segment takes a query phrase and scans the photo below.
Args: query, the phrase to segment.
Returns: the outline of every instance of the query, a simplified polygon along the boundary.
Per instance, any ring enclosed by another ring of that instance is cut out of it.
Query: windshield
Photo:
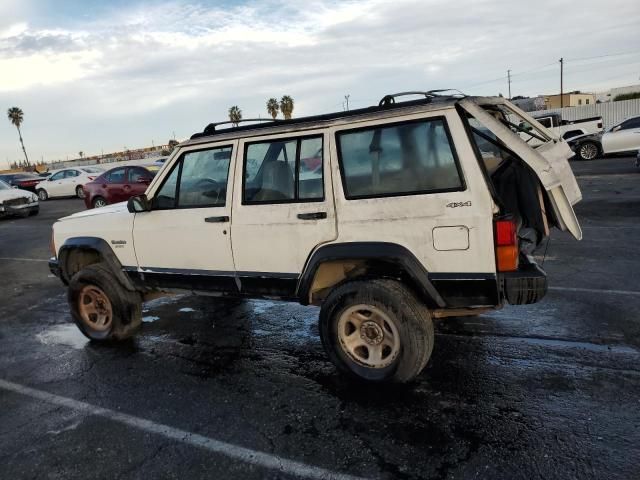
[[[0,181],[0,190],[6,190],[11,188],[8,184],[1,180]]]

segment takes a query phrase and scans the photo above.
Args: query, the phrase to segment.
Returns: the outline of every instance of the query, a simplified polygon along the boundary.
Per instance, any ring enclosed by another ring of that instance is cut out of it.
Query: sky
[[[212,121],[226,120],[229,106],[239,105],[245,118],[267,116],[265,104],[269,97],[293,96],[296,116],[341,111],[347,94],[351,109],[376,104],[385,93],[455,87],[467,94],[507,95],[507,69],[512,70],[512,96],[559,93],[559,57],[565,58],[564,89],[594,91],[640,83],[640,6],[636,0],[538,0],[534,2],[507,0],[446,1],[440,0],[233,0],[224,1],[170,0],[163,1],[111,0],[0,0],[0,109],[18,106],[24,111],[23,135],[29,159],[49,161],[112,151],[166,143],[171,138],[183,140]],[[0,124],[0,168],[22,157],[17,133],[4,114]]]

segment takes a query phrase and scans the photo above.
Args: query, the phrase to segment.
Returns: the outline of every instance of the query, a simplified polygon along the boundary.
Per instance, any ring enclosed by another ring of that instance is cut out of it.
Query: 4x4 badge
[[[465,202],[452,202],[447,204],[446,207],[450,208],[463,207],[472,206],[472,202],[471,201],[467,201]]]

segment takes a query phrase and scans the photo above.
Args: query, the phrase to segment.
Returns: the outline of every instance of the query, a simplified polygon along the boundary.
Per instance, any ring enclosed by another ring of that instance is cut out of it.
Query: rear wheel
[[[96,197],[93,201],[93,207],[96,208],[100,208],[106,206],[107,204],[106,200],[102,197]]]
[[[40,201],[45,201],[48,199],[48,195],[45,189],[38,189],[37,192],[38,197]]]
[[[581,144],[578,150],[578,156],[583,160],[590,160],[594,159],[598,156],[599,152],[599,148],[597,144],[593,142],[586,142]]]
[[[142,301],[139,293],[130,291],[124,288],[113,274],[103,264],[93,264],[84,268],[74,275],[69,284],[68,298],[73,320],[85,336],[93,340],[102,341],[126,339],[134,335],[141,325],[141,309]]]
[[[329,357],[339,369],[358,378],[375,382],[409,382],[417,376],[425,366],[432,352],[434,339],[433,323],[428,309],[418,301],[413,293],[397,281],[381,279],[377,280],[359,280],[346,282],[330,293],[323,304],[320,315],[320,332],[323,345]]]
[[[85,194],[82,186],[78,186],[77,188],[76,186],[76,196],[81,199],[85,198]]]

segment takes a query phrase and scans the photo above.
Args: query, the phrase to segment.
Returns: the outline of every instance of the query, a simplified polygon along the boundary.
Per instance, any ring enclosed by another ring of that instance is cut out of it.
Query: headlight
[[[31,196],[31,201],[34,202],[38,200],[38,196],[34,194],[32,195]]]

